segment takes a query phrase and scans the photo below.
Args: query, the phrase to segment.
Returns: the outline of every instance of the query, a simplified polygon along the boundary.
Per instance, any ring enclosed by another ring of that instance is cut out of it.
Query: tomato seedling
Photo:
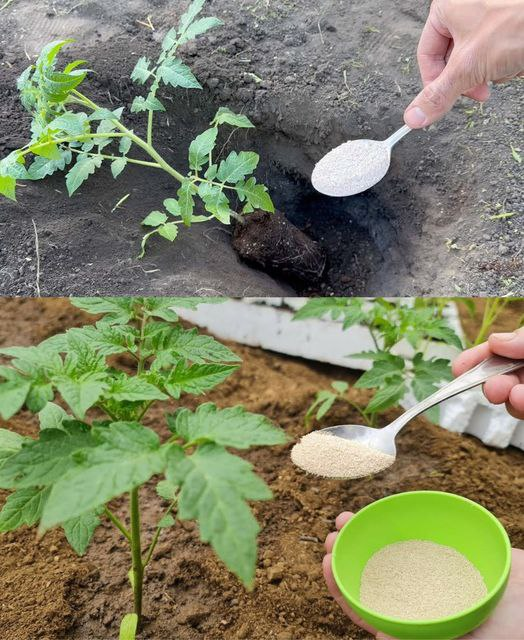
[[[412,305],[400,301],[394,302],[379,298],[372,300],[357,298],[321,298],[309,300],[294,316],[294,320],[329,317],[335,320],[341,320],[343,331],[357,324],[367,327],[375,348],[374,351],[356,354],[350,357],[372,360],[373,365],[355,383],[354,388],[376,390],[366,407],[362,407],[352,400],[348,383],[341,381],[333,381],[331,389],[322,390],[317,393],[314,401],[306,413],[305,426],[310,429],[313,418],[322,419],[338,400],[345,401],[357,410],[367,425],[374,426],[379,415],[388,409],[397,405],[408,392],[420,401],[437,390],[439,382],[452,379],[450,360],[443,358],[426,357],[425,351],[429,341],[439,341],[462,350],[461,340],[449,326],[442,313],[446,300],[419,299]],[[407,341],[414,352],[412,359],[395,354],[394,349],[403,338]],[[438,406],[427,412],[428,417],[436,423],[439,418]]]
[[[175,196],[164,200],[163,209],[152,211],[141,223],[151,229],[142,239],[141,258],[152,235],[158,235],[172,242],[176,239],[181,224],[187,227],[214,219],[228,225],[233,217],[240,217],[257,209],[273,213],[274,206],[266,186],[259,183],[254,175],[260,160],[258,153],[247,151],[232,151],[221,160],[215,152],[220,127],[249,128],[254,126],[247,116],[235,113],[226,107],[219,108],[209,127],[190,144],[188,155],[188,170],[174,168],[156,149],[153,142],[155,114],[167,111],[158,94],[166,86],[188,90],[203,89],[190,69],[179,56],[179,47],[223,23],[218,18],[200,16],[206,0],[194,0],[180,19],[178,26],[169,30],[163,40],[160,54],[155,62],[144,56],[139,59],[131,75],[132,82],[148,88],[147,94],[135,97],[130,108],[132,113],[145,113],[147,121],[146,134],[143,138],[123,123],[124,107],[110,109],[101,107],[78,90],[89,73],[83,60],[72,61],[61,72],[56,69],[58,56],[62,49],[74,40],[55,41],[43,48],[37,61],[23,72],[18,81],[21,102],[32,117],[30,142],[0,161],[0,193],[15,201],[17,180],[40,180],[60,170],[67,170],[66,184],[70,197],[105,163],[109,161],[113,178],[118,178],[129,164],[165,171],[179,184]],[[196,200],[201,200],[205,214],[198,213]],[[135,150],[145,155],[147,160],[131,155]]]
[[[249,588],[254,582],[259,527],[247,502],[272,498],[270,488],[254,472],[251,464],[227,450],[286,443],[286,435],[263,416],[250,413],[240,406],[221,409],[211,403],[201,404],[194,412],[182,407],[165,416],[170,435],[162,439],[154,430],[143,425],[143,420],[153,403],[179,400],[183,394],[201,395],[229,377],[238,368],[239,356],[211,337],[182,328],[172,306],[197,307],[199,299],[153,298],[73,298],[72,304],[92,314],[104,314],[96,324],[73,329],[47,339],[38,346],[2,348],[0,354],[11,360],[0,368],[0,415],[6,421],[24,408],[39,415],[40,431],[34,439],[0,428],[0,488],[12,490],[0,514],[0,532],[38,524],[40,533],[60,525],[74,551],[84,555],[102,518],[109,519],[129,544],[131,559],[130,580],[134,597],[134,612],[124,619],[122,637],[129,637],[141,616],[144,573],[152,560],[159,537],[179,520],[197,520],[202,541],[209,543],[224,563]],[[142,539],[139,488],[153,479],[165,510],[150,541]],[[128,524],[112,511],[109,502],[127,493],[129,499]]]

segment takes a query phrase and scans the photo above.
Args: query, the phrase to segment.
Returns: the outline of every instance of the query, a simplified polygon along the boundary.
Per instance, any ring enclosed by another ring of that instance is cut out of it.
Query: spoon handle
[[[411,131],[411,127],[405,125],[402,127],[385,140],[384,143],[386,145],[391,149],[392,149],[394,145],[398,143],[401,139]]]
[[[524,367],[524,359],[515,360],[498,356],[492,356],[468,371],[442,387],[433,394],[415,405],[407,411],[390,425],[395,434],[409,421],[413,418],[443,401],[448,399],[485,382],[492,377],[503,374],[506,374]]]

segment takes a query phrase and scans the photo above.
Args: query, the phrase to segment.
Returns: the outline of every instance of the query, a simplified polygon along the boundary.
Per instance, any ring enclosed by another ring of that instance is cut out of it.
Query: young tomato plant
[[[200,16],[206,0],[194,0],[180,19],[178,26],[169,30],[162,42],[161,51],[156,62],[141,56],[130,77],[137,85],[148,86],[148,93],[134,98],[130,109],[132,113],[144,113],[147,121],[145,137],[141,137],[122,122],[124,107],[113,109],[101,107],[78,90],[89,73],[82,60],[71,62],[61,71],[56,70],[58,53],[73,40],[52,42],[42,50],[36,63],[25,70],[17,82],[22,104],[32,116],[31,139],[23,148],[14,151],[0,162],[0,193],[15,201],[17,180],[40,180],[60,170],[67,170],[66,184],[70,197],[106,162],[110,162],[112,174],[115,179],[131,164],[167,172],[178,184],[176,196],[165,200],[163,209],[153,211],[141,223],[151,229],[142,240],[142,257],[149,237],[157,235],[174,242],[181,224],[187,227],[215,218],[227,225],[232,218],[258,209],[274,213],[274,206],[266,187],[253,176],[259,163],[259,155],[253,152],[232,151],[222,161],[214,156],[220,127],[254,128],[249,119],[224,107],[219,109],[209,127],[190,144],[188,156],[188,168],[174,168],[154,147],[154,115],[167,110],[157,95],[164,86],[189,90],[203,88],[190,69],[179,56],[179,47],[223,23],[217,18]],[[196,199],[201,201],[206,214],[198,213]],[[134,151],[146,158],[135,157]],[[242,212],[235,211],[238,203]]]
[[[402,301],[392,302],[381,298],[370,300],[359,298],[326,298],[309,300],[294,316],[295,320],[328,317],[342,321],[342,329],[346,330],[357,324],[367,327],[375,347],[374,351],[356,354],[350,357],[371,359],[372,367],[361,376],[353,387],[359,389],[375,389],[374,395],[365,408],[353,402],[348,384],[342,381],[333,382],[331,389],[319,391],[306,414],[306,428],[310,428],[314,417],[318,420],[324,417],[338,400],[346,401],[359,412],[367,425],[374,426],[379,414],[396,405],[410,391],[419,401],[436,391],[439,383],[452,378],[450,361],[443,358],[426,358],[425,353],[429,341],[439,341],[462,349],[461,340],[449,326],[442,314],[445,305],[442,301],[418,299],[413,306]],[[414,350],[413,358],[408,359],[395,354],[394,349],[402,339],[406,339]],[[438,407],[427,412],[428,417],[436,423],[439,418]]]
[[[249,463],[229,451],[264,445],[284,444],[285,434],[263,416],[250,413],[240,406],[220,409],[211,403],[202,404],[194,411],[181,407],[165,417],[171,435],[163,440],[142,422],[153,403],[179,400],[183,394],[201,395],[226,379],[238,368],[239,356],[213,338],[181,327],[172,305],[196,307],[198,299],[155,298],[73,299],[72,304],[92,314],[104,314],[96,324],[72,329],[48,339],[37,346],[2,348],[0,352],[10,363],[0,367],[0,415],[6,421],[24,408],[39,415],[40,428],[37,438],[28,438],[6,429],[0,429],[0,488],[12,490],[0,514],[0,531],[10,531],[22,526],[38,524],[41,535],[54,526],[61,526],[67,539],[77,554],[84,554],[101,519],[107,517],[129,544],[131,561],[130,580],[134,598],[134,613],[124,619],[122,637],[132,637],[132,630],[141,617],[144,574],[152,560],[159,537],[179,520],[197,520],[202,541],[209,543],[224,563],[249,588],[254,580],[259,527],[247,502],[271,499],[271,492]],[[165,510],[151,539],[144,540],[141,528],[140,488],[153,478]],[[128,517],[122,520],[112,511],[109,502],[125,493],[128,497]]]

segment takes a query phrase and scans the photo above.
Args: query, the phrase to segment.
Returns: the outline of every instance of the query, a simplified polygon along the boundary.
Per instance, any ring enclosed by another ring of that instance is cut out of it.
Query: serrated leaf
[[[179,217],[181,214],[180,205],[176,199],[172,198],[167,198],[169,199],[164,200],[164,206],[169,213],[174,216]]]
[[[260,158],[258,154],[253,152],[247,152],[243,151],[238,154],[233,150],[226,159],[220,163],[219,169],[217,175],[218,181],[235,184],[254,172],[258,165]]]
[[[228,124],[235,127],[242,128],[254,128],[254,126],[247,116],[240,114],[235,114],[231,109],[224,107],[220,107],[211,124],[216,125]]]
[[[211,389],[222,382],[234,372],[238,367],[233,365],[211,364],[196,364],[188,365],[184,362],[179,362],[173,370],[165,377],[164,386],[167,393],[175,399],[179,399],[182,393],[190,393],[196,395],[200,395]]]
[[[125,157],[128,154],[131,148],[132,144],[133,144],[131,139],[127,137],[125,137],[120,139],[119,148],[120,153],[122,153]]]
[[[181,17],[178,30],[179,34],[184,34],[191,24],[202,10],[205,4],[205,0],[193,0],[186,11]]]
[[[127,157],[122,157],[113,161],[111,165],[111,171],[114,179],[118,178],[118,177],[123,171],[126,167],[127,163]]]
[[[69,195],[73,195],[88,178],[95,173],[96,169],[101,167],[103,159],[100,157],[92,157],[84,155],[79,155],[76,163],[70,170],[66,176],[66,183]]]
[[[12,531],[24,525],[31,526],[38,522],[41,516],[44,504],[49,494],[49,488],[39,488],[32,487],[28,488],[20,489],[9,495],[0,513],[0,532]]]
[[[204,203],[206,211],[213,214],[218,220],[224,224],[229,224],[231,217],[231,210],[229,200],[222,187],[204,182],[200,184],[199,190],[199,194]]]
[[[138,83],[142,85],[148,80],[151,75],[150,66],[151,66],[151,62],[146,56],[139,58],[131,74],[131,80]]]
[[[179,59],[173,58],[169,58],[157,69],[158,77],[166,84],[175,88],[179,87],[189,89],[202,89],[202,86],[193,74],[190,68]]]
[[[31,380],[14,370],[7,367],[0,367],[0,415],[4,420],[8,420],[22,408],[25,402],[31,387]]]
[[[49,401],[39,413],[40,430],[51,429],[62,429],[63,421],[72,419],[59,405]]]
[[[160,400],[165,400],[169,398],[156,387],[138,376],[127,376],[123,374],[111,382],[109,387],[104,394],[105,398],[110,398],[118,402],[122,402],[126,401],[133,402]]]
[[[0,470],[0,488],[25,488],[37,486],[49,486],[62,477],[67,470],[74,465],[73,454],[79,451],[84,451],[96,444],[88,428],[82,428],[76,422],[71,425],[64,425],[64,429],[46,429],[40,432],[39,440],[29,440],[25,441],[20,451],[6,460]]]
[[[26,408],[33,413],[37,413],[45,407],[47,403],[53,401],[54,397],[54,391],[51,383],[44,379],[38,379],[40,380],[33,381],[29,392],[26,399]]]
[[[277,428],[264,416],[247,412],[243,407],[239,406],[223,409],[219,409],[212,403],[206,403],[198,407],[194,413],[185,408],[179,409],[176,413],[167,416],[169,429],[188,442],[211,441],[223,446],[245,449],[254,446],[284,444],[287,440],[284,432]]]
[[[106,120],[110,121],[114,119],[119,120],[123,112],[123,107],[113,111],[109,110],[111,109],[101,108],[96,110],[92,112],[89,116],[89,121]]]
[[[53,487],[42,516],[42,528],[46,529],[80,515],[105,504],[112,499],[145,483],[154,475],[163,472],[165,465],[165,458],[160,448],[160,441],[155,432],[135,422],[116,422],[107,427],[94,430],[100,445],[85,452],[83,459],[60,478]]]
[[[84,555],[92,539],[94,532],[100,523],[99,513],[94,510],[68,520],[62,525],[66,538],[73,549],[80,557]]]
[[[133,298],[106,297],[94,298],[84,298],[78,297],[69,299],[72,305],[92,314],[106,314],[102,322],[110,324],[126,324],[133,316]]]
[[[354,386],[357,388],[373,388],[381,386],[391,377],[396,376],[403,372],[405,365],[403,358],[388,353],[386,358],[374,361],[372,368],[365,372],[357,381]]]
[[[212,17],[205,17],[193,22],[179,38],[179,46],[189,41],[190,41],[214,28],[221,26],[224,24],[220,19]]]
[[[252,177],[245,181],[241,181],[236,184],[236,189],[241,202],[247,201],[251,211],[256,209],[260,209],[274,214],[275,207],[266,187],[261,184],[256,184],[256,178]]]
[[[258,525],[245,500],[258,500],[271,498],[271,492],[264,482],[253,473],[251,465],[214,444],[206,444],[182,462],[167,469],[166,476],[172,483],[181,485],[178,503],[178,518],[185,520],[194,519],[198,521],[202,541],[210,543],[217,554],[231,571],[237,575],[247,587],[252,587],[256,563]]]
[[[157,494],[163,499],[170,502],[174,500],[177,490],[177,486],[171,483],[166,480],[162,480],[157,484],[156,489]],[[180,448],[181,455],[180,460],[184,459],[185,456],[182,449]]]
[[[76,377],[56,377],[55,384],[63,399],[69,406],[77,418],[83,419],[87,411],[97,403],[107,386],[107,377],[105,373],[97,372],[89,372]]]
[[[31,152],[36,155],[50,160],[59,161],[61,158],[61,153],[56,143],[52,142],[48,142],[47,144],[43,145],[40,143],[34,145],[30,147]]]
[[[158,527],[161,528],[168,528],[174,525],[175,521],[174,517],[170,514],[166,514],[158,523]]]
[[[171,28],[167,33],[163,39],[162,44],[162,49],[164,52],[169,51],[174,47],[178,40],[178,36],[176,28]]]
[[[71,136],[78,136],[83,134],[89,130],[88,124],[88,116],[84,113],[65,113],[52,120],[48,127],[49,131],[62,132]]]
[[[196,363],[212,362],[216,363],[229,362],[237,362],[241,360],[235,353],[212,337],[199,334],[197,328],[186,330],[179,326],[174,327],[168,326],[154,331],[150,338],[146,333],[146,341],[143,352],[146,356],[156,356],[155,368],[169,367],[175,364],[181,359]]]
[[[58,170],[64,170],[66,166],[72,162],[72,152],[69,150],[62,150],[60,160],[52,160],[41,157],[36,157],[28,169],[28,179],[33,180],[40,180],[52,174]]]
[[[166,214],[162,212],[158,211],[153,211],[143,220],[141,224],[145,226],[157,227],[165,223],[168,218]]]
[[[15,432],[5,429],[0,429],[0,468],[6,460],[18,452],[21,448],[25,438]]]
[[[349,384],[347,382],[343,381],[333,381],[331,384],[332,388],[338,393],[341,394],[345,393],[348,389],[349,388]]]
[[[314,318],[322,318],[329,316],[334,320],[344,319],[349,316],[355,323],[361,321],[357,318],[364,318],[365,314],[362,310],[362,299],[354,298],[354,299],[338,297],[328,297],[324,298],[314,298],[307,301],[305,305],[298,310],[294,315],[293,320],[302,320]]]
[[[79,328],[75,328],[69,329],[66,333],[55,337],[58,338],[56,345],[61,351],[67,351],[82,342],[91,349],[96,351],[101,355],[106,356],[124,353],[127,351],[134,353],[136,349],[135,341],[137,336],[137,332],[132,326],[111,326],[100,320],[95,326],[89,325]]]
[[[165,112],[166,110],[164,106],[159,99],[151,95],[146,98],[140,96],[136,97],[133,102],[131,108],[131,112],[136,113],[146,111],[156,111]]]
[[[177,193],[179,200],[178,200],[180,207],[180,214],[183,221],[186,226],[190,226],[195,205],[194,197],[195,189],[194,185],[192,184],[190,180],[185,180],[181,186]]]
[[[397,405],[407,392],[406,384],[402,378],[398,377],[399,378],[393,378],[388,381],[387,385],[378,390],[366,408],[366,412],[373,413],[380,412]]]
[[[218,132],[217,128],[213,127],[205,131],[196,138],[191,144],[189,150],[189,164],[191,169],[196,170],[200,170],[209,160],[209,155],[213,150],[216,144]]]

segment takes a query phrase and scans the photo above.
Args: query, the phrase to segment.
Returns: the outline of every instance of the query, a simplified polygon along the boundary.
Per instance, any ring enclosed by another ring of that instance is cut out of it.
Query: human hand
[[[513,549],[512,558],[512,567],[507,588],[500,602],[490,618],[482,625],[461,640],[524,640],[524,609],[521,604],[524,600],[524,550]],[[348,605],[337,586],[331,568],[331,552],[338,532],[353,515],[349,512],[343,512],[335,520],[337,531],[331,533],[326,537],[325,546],[327,552],[323,560],[323,572],[329,592],[339,605],[342,610],[354,623],[362,628],[379,640],[393,640],[392,638],[376,630],[363,621]]]
[[[524,359],[524,328],[512,333],[491,334],[487,342],[467,350],[457,357],[453,363],[453,375],[459,376],[493,354],[518,359]],[[524,368],[513,373],[494,377],[487,381],[483,388],[485,396],[492,404],[500,404],[505,403],[508,411],[512,416],[518,419],[524,419]]]
[[[406,109],[404,116],[406,124],[413,128],[425,127],[438,120],[451,109],[461,94],[481,102],[487,100],[490,94],[488,82],[505,82],[524,73],[524,0],[433,0],[428,18],[420,39],[417,56],[424,88]]]

